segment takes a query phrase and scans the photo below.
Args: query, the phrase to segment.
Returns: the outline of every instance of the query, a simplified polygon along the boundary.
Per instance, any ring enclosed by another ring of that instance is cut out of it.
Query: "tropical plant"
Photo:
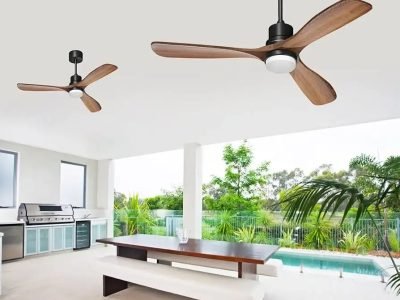
[[[217,226],[216,230],[217,234],[221,236],[222,239],[225,239],[233,234],[234,230],[233,221],[233,215],[231,212],[227,211],[223,211],[218,215],[217,220]]]
[[[390,250],[396,252],[400,252],[400,245],[397,232],[396,230],[390,230],[388,236],[388,241],[390,248]]]
[[[235,232],[234,233],[236,240],[237,241],[243,243],[253,243],[255,240],[255,227],[253,226],[251,227],[243,227],[239,229]]]
[[[114,236],[115,237],[121,236],[123,233],[121,228],[121,224],[118,220],[114,220],[114,224],[113,228]]]
[[[274,224],[275,220],[275,219],[271,212],[264,210],[258,210],[256,214],[256,222],[258,226],[262,226],[264,229],[265,230],[269,227]]]
[[[202,225],[202,239],[209,240],[213,240],[215,236],[215,227],[214,227],[210,225],[205,222],[203,222]]]
[[[346,252],[356,253],[360,253],[365,252],[365,251],[368,246],[368,237],[366,234],[362,235],[361,231],[356,232],[352,230],[347,230],[349,231],[343,231],[343,238],[339,241],[339,245],[344,248]]]
[[[126,225],[126,231],[128,235],[139,233],[145,233],[146,229],[154,225],[155,225],[154,219],[152,216],[147,204],[145,202],[141,202],[139,198],[138,194],[130,197],[123,208],[119,211],[119,216],[120,221]]]
[[[280,247],[293,248],[296,244],[295,240],[293,238],[293,229],[285,231],[282,232],[282,239],[281,237],[278,241],[278,243]]]
[[[332,226],[330,221],[324,219],[320,219],[315,213],[311,215],[310,219],[306,222],[305,227],[308,231],[305,237],[305,242],[306,246],[311,247],[317,249],[321,249],[328,246],[328,242],[330,241],[330,234]]]
[[[329,215],[333,216],[337,212],[340,207],[344,208],[341,218],[341,224],[346,219],[351,208],[356,208],[357,210],[353,225],[357,224],[361,217],[368,217],[372,222],[381,241],[390,258],[396,273],[390,277],[389,284],[400,295],[400,272],[391,254],[390,249],[385,237],[385,234],[377,224],[370,210],[373,209],[379,214],[384,210],[388,208],[396,209],[400,204],[400,156],[390,157],[382,163],[378,162],[375,158],[365,155],[361,155],[350,161],[350,168],[353,172],[356,179],[354,183],[345,183],[332,180],[321,179],[317,179],[301,183],[285,193],[281,200],[286,208],[285,219],[297,222],[305,222],[317,207],[318,214],[316,218],[321,219]]]
[[[256,232],[254,239],[254,243],[261,244],[271,244],[272,242],[270,238],[268,237],[266,232],[258,232],[257,234]]]

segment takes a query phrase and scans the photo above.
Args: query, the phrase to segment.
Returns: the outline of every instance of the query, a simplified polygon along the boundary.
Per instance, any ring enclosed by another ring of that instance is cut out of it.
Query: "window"
[[[74,207],[79,208],[84,208],[86,205],[86,166],[78,164],[62,161],[61,164],[60,189],[60,204],[70,204]]]
[[[0,208],[4,208],[15,207],[16,199],[16,192],[17,164],[18,154],[13,152],[6,151],[0,150]]]

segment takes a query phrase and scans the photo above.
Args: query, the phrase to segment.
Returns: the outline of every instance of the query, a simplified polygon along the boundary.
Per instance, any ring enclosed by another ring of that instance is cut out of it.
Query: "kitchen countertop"
[[[9,225],[20,224],[24,224],[24,221],[0,221],[0,225]]]
[[[89,220],[87,221],[103,220],[108,220],[111,218],[103,217],[91,217],[87,218],[75,218],[75,221],[84,221]]]

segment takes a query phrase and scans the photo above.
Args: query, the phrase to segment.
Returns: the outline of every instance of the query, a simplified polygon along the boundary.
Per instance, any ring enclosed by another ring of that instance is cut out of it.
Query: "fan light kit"
[[[74,88],[69,91],[69,95],[73,98],[79,98],[83,96],[83,92],[82,90],[77,88]]]
[[[290,73],[294,71],[296,67],[297,63],[297,57],[294,53],[287,51],[275,50],[277,51],[272,51],[271,55],[269,55],[266,59],[266,66],[267,70],[276,73],[280,74],[285,73]]]
[[[294,35],[292,26],[284,22],[283,17],[283,0],[278,0],[278,22],[269,27],[269,37],[265,46],[251,49],[208,45],[165,42],[153,42],[151,45],[154,52],[162,57],[179,58],[214,59],[225,58],[250,58],[259,60],[265,63],[267,70],[276,73],[289,73],[306,96],[314,105],[321,105],[329,103],[335,100],[337,96],[335,91],[331,85],[324,79],[305,65],[300,58],[300,54],[302,50],[312,43],[344,26],[367,13],[372,9],[372,5],[362,0],[341,0],[319,13],[313,18]]]
[[[54,86],[44,85],[30,84],[18,83],[17,86],[20,90],[27,91],[63,91],[69,93],[70,97],[75,98],[80,98],[86,107],[92,112],[97,112],[101,110],[101,106],[95,99],[88,95],[85,91],[86,87],[100,79],[117,70],[117,66],[110,64],[105,64],[99,67],[90,73],[82,80],[82,78],[77,72],[77,65],[83,61],[83,55],[82,51],[78,50],[73,50],[69,52],[69,62],[74,64],[74,68],[75,72],[70,79],[70,84],[67,86]]]

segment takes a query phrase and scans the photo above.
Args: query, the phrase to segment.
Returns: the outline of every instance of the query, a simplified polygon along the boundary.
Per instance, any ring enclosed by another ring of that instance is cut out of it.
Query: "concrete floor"
[[[6,300],[77,300],[102,299],[102,275],[96,268],[96,258],[105,255],[115,253],[114,247],[107,247],[99,246],[88,250],[58,253],[39,257],[29,257],[22,260],[3,265],[3,294],[0,298]],[[301,275],[297,269],[285,268],[280,277],[275,278],[260,276],[260,280],[265,285],[265,300],[286,300],[301,299],[312,300],[316,299],[321,300],[339,299],[344,300],[375,300],[398,299],[385,289],[385,284],[380,283],[378,277],[370,276],[349,275],[345,272],[345,277],[341,279],[334,273],[307,270]],[[106,298],[123,300],[128,299],[163,300],[172,299],[181,300],[185,298],[139,287],[131,287],[126,290]],[[227,275],[232,275],[232,272],[218,271]]]

